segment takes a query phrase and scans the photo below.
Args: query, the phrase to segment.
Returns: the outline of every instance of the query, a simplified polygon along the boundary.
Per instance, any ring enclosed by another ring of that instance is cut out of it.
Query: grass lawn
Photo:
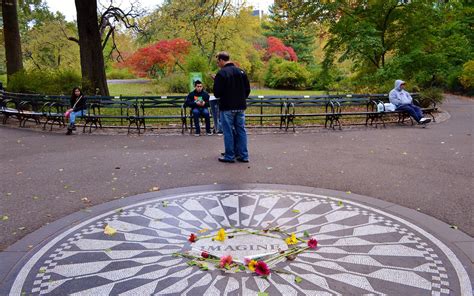
[[[152,83],[143,84],[131,83],[129,84],[109,84],[109,90],[111,95],[116,96],[120,95],[127,96],[138,96],[169,95],[173,95],[171,94],[159,93],[156,86]],[[287,94],[296,95],[320,95],[327,94],[323,91],[305,90],[288,90],[266,89],[252,89],[251,95],[289,95]]]
[[[108,84],[110,95],[116,96],[120,95],[127,96],[145,96],[162,95],[157,92],[157,87],[152,83],[143,84],[133,83],[127,84]]]

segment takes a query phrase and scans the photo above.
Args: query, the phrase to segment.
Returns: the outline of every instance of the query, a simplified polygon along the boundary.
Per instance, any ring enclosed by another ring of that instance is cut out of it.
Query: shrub
[[[81,85],[81,78],[79,74],[71,70],[59,71],[37,71],[39,70],[27,71],[23,70],[11,76],[8,82],[7,89],[8,91],[25,93],[60,94],[69,94],[74,86],[75,87]]]
[[[426,89],[421,91],[420,94],[420,104],[424,107],[428,107],[430,104],[429,100],[433,100],[437,103],[441,103],[443,99],[443,94],[442,89],[438,88],[428,88]]]
[[[177,73],[166,76],[158,81],[160,91],[168,93],[188,93],[189,91],[189,84],[188,78],[186,74],[182,73],[178,74]]]
[[[120,69],[113,68],[113,69],[107,72],[107,78],[110,79],[133,79],[137,77],[126,68]]]
[[[272,88],[295,89],[304,89],[308,87],[310,82],[310,78],[311,74],[304,66],[295,62],[288,61],[277,58],[271,58],[269,66],[267,72],[265,76],[265,83],[268,87]]]
[[[447,84],[448,90],[457,93],[462,93],[465,89],[460,80],[462,72],[462,69],[457,69],[459,70],[454,70],[448,74],[447,79]]]
[[[471,92],[474,88],[474,60],[470,60],[463,65],[463,69],[460,76],[460,81],[466,90],[471,90]]]

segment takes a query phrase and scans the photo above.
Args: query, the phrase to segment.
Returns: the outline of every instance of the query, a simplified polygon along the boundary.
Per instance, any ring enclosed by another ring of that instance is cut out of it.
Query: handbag
[[[68,119],[69,119],[70,115],[70,113],[74,110],[72,109],[67,109],[64,115],[65,118]]]

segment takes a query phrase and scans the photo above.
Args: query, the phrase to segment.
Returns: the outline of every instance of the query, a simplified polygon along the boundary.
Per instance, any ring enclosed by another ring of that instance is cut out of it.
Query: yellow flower
[[[293,234],[292,232],[291,237],[286,238],[285,241],[288,245],[297,244],[298,241],[294,233]]]
[[[250,271],[254,272],[256,268],[257,262],[258,261],[252,260],[248,263],[248,267]]]
[[[117,230],[107,224],[105,228],[104,229],[104,234],[111,236],[115,235],[117,231]]]
[[[224,229],[222,227],[218,232],[215,238],[215,240],[220,241],[224,241],[226,238],[226,233]]]

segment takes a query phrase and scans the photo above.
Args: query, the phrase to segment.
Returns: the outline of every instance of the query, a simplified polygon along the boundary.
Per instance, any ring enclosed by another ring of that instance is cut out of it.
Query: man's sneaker
[[[250,162],[249,161],[248,159],[238,158],[235,159],[239,162],[246,163]]]
[[[193,135],[196,137],[199,137],[200,135],[201,134],[197,133]]]
[[[67,135],[71,135],[72,133],[72,129],[68,127],[66,134]]]
[[[209,132],[206,132],[207,137],[208,136],[212,136],[212,134],[209,130]]]
[[[230,163],[235,163],[235,160],[230,160],[226,159],[223,157],[219,157],[218,160],[219,162]]]
[[[421,118],[419,122],[421,124],[426,124],[432,121],[431,120],[430,118]]]

